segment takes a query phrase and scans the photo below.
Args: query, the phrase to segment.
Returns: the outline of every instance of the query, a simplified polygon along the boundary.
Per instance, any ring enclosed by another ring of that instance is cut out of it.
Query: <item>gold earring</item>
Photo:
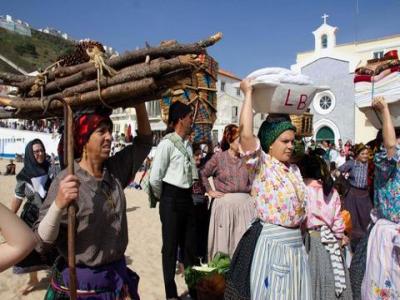
[[[87,160],[87,150],[85,145],[83,149],[84,155],[84,159]]]

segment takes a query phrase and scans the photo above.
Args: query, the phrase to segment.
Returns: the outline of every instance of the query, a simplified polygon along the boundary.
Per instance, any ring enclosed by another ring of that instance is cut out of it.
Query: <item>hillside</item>
[[[0,54],[8,59],[21,68],[28,72],[34,71],[40,68],[44,68],[49,65],[55,62],[58,57],[68,51],[71,50],[74,44],[70,41],[51,35],[37,31],[32,29],[32,37],[25,36],[0,28]],[[0,72],[17,72],[1,61],[0,66]]]

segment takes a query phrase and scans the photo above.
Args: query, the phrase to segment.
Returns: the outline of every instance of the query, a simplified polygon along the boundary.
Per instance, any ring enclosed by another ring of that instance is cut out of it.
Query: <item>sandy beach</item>
[[[129,243],[126,252],[127,262],[129,267],[140,275],[139,292],[142,300],[156,300],[165,299],[162,271],[161,256],[161,225],[159,217],[158,209],[150,209],[148,203],[147,196],[144,192],[131,189],[126,189],[127,207],[129,238]],[[33,299],[31,300],[43,299],[48,283],[47,275],[45,271],[39,272],[40,285],[38,289],[25,296],[20,295],[18,291],[28,279],[28,275],[14,275],[10,269],[0,274],[0,299],[4,300],[13,299]],[[0,202],[8,207],[13,196],[16,182],[15,176],[8,176],[0,175],[0,184],[2,197],[0,198]],[[178,293],[183,293],[186,289],[183,277],[177,274],[176,279],[178,287]],[[0,171],[3,173],[8,160],[0,160]],[[17,173],[22,167],[23,163],[17,163]]]

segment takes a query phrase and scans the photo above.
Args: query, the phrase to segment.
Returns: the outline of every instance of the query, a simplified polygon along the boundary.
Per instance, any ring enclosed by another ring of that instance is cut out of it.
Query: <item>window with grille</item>
[[[321,97],[320,101],[320,105],[321,109],[326,110],[327,110],[331,107],[332,103],[332,99],[328,96],[324,96],[322,97]]]

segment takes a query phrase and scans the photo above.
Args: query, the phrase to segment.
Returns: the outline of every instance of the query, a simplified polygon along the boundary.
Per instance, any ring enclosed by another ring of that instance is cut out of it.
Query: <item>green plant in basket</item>
[[[225,277],[225,275],[228,271],[230,266],[230,260],[229,256],[223,253],[218,252],[211,261],[207,264],[202,264],[199,266],[195,266],[186,268],[184,273],[185,277],[185,281],[189,288],[194,288],[201,279],[208,277],[214,274],[219,274]]]

